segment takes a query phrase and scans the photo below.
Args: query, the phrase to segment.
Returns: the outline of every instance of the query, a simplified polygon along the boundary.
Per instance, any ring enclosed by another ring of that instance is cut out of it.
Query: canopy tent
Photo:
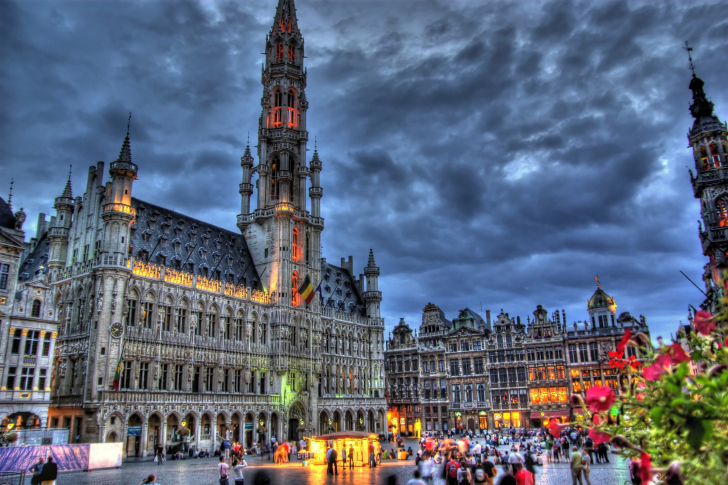
[[[347,460],[351,459],[350,452],[350,448],[354,449],[353,457],[355,466],[365,466],[368,464],[369,454],[368,448],[370,443],[374,445],[375,454],[379,453],[381,449],[377,434],[373,433],[353,431],[342,431],[305,439],[310,440],[310,444],[309,451],[314,454],[313,462],[316,464],[326,464],[326,453],[329,445],[332,445],[337,452],[337,460],[342,460],[342,449],[346,448]]]

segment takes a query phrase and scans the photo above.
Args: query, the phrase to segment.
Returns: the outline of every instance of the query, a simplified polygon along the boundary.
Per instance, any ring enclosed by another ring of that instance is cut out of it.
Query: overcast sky
[[[451,319],[464,307],[527,317],[539,303],[549,311],[566,308],[568,322],[587,319],[586,302],[595,289],[595,274],[622,311],[645,315],[654,335],[668,336],[687,315],[688,303],[697,307],[703,297],[678,271],[683,270],[700,285],[704,259],[698,241],[699,207],[692,194],[687,168],[693,164],[685,135],[692,124],[686,39],[694,48],[694,62],[722,122],[728,115],[728,2],[534,2],[399,1],[368,2],[296,0],[299,27],[305,37],[309,135],[317,138],[322,167],[323,254],[330,263],[351,254],[358,274],[371,247],[381,270],[382,310],[389,331],[402,317],[418,328],[425,303],[437,303]],[[235,231],[239,205],[240,160],[248,133],[256,137],[262,90],[260,82],[261,57],[277,1],[223,2],[0,2],[0,182],[5,200],[10,177],[14,177],[13,206],[28,212],[27,235],[33,236],[38,212],[52,213],[53,198],[60,195],[72,163],[74,196],[83,194],[88,165],[116,160],[132,110],[131,153],[140,170],[132,195]]]

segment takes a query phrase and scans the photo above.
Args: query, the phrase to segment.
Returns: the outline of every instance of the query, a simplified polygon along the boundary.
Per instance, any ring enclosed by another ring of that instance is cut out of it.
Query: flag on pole
[[[113,387],[114,391],[119,391],[123,360],[123,345],[121,346],[119,360],[117,365],[115,374],[113,382]]]
[[[311,283],[309,275],[307,275],[301,286],[298,288],[298,292],[308,305],[313,298],[315,293],[315,292]]]
[[[315,291],[316,292],[318,292],[320,301],[320,303],[323,307],[324,299],[321,287],[321,281]]]

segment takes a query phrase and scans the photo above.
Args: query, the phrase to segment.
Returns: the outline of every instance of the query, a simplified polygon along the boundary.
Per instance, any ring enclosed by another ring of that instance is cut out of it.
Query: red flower
[[[640,456],[641,467],[640,468],[640,475],[643,483],[647,485],[651,482],[652,470],[651,462],[651,458],[649,454],[643,451]]]
[[[695,315],[693,324],[698,332],[703,335],[709,335],[711,331],[716,329],[716,325],[713,320],[713,316],[708,312],[702,311],[698,311]]]
[[[551,434],[554,438],[558,438],[560,436],[561,430],[567,425],[563,425],[560,423],[555,419],[551,419],[550,424],[550,430]]]
[[[651,365],[647,367],[643,370],[643,375],[646,380],[653,381],[659,379],[662,375],[666,373],[669,366],[671,362],[670,356],[664,354],[659,356],[655,362]]]
[[[667,353],[671,355],[671,364],[679,364],[690,360],[690,358],[685,352],[679,343],[675,343],[667,347]]]
[[[631,328],[628,328],[625,333],[625,334],[619,343],[617,344],[616,349],[618,353],[623,353],[629,340],[631,336],[632,331]]]
[[[586,404],[592,412],[606,412],[611,408],[616,400],[616,397],[612,389],[606,386],[594,386],[587,391],[586,396]]]
[[[594,445],[598,445],[604,442],[609,442],[611,439],[611,435],[605,432],[592,428],[589,432],[589,437],[591,437],[593,441]]]
[[[637,361],[635,356],[633,355],[628,358],[630,367],[634,370],[637,370],[638,367],[642,365],[641,362]]]

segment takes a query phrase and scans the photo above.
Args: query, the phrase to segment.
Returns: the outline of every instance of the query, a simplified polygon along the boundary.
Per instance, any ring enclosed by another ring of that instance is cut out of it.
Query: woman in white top
[[[244,485],[243,468],[247,467],[247,464],[243,456],[240,461],[234,462],[233,466],[233,470],[235,474],[235,485]]]

